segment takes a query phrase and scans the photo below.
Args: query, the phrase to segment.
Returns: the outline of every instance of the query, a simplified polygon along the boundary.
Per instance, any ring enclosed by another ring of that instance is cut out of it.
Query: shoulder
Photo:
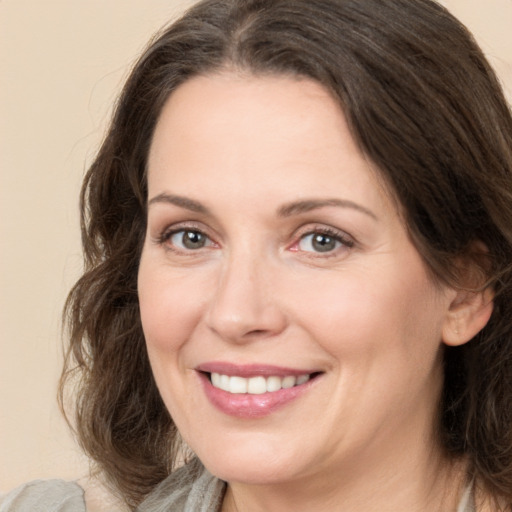
[[[84,495],[84,491],[77,483],[60,480],[37,480],[24,484],[1,498],[0,502],[0,512],[86,512]]]

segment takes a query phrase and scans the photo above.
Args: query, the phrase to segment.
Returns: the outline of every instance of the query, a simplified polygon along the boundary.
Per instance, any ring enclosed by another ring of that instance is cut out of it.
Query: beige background
[[[111,105],[131,63],[154,31],[181,12],[191,0],[0,0],[0,384],[0,491],[5,491],[26,480],[52,477],[75,478],[87,472],[87,464],[72,440],[56,406],[55,395],[61,360],[60,315],[65,295],[81,269],[77,207],[77,196],[82,175],[102,136]],[[508,96],[512,99],[512,0],[444,0],[445,4],[472,29],[504,81]]]

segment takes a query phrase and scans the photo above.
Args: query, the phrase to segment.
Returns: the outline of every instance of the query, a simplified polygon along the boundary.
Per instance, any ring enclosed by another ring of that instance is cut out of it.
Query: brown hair
[[[490,322],[469,344],[445,350],[445,380],[440,427],[443,444],[453,456],[466,454],[472,473],[489,494],[512,503],[512,118],[496,77],[469,32],[442,7],[431,0],[208,0],[201,2],[156,37],[137,62],[118,101],[108,134],[84,180],[81,202],[85,273],[70,293],[66,307],[70,344],[61,386],[75,382],[76,429],[83,448],[92,456],[132,507],[172,471],[180,449],[179,435],[157,391],[149,364],[140,320],[136,286],[139,260],[145,232],[146,204],[146,160],[156,122],[167,97],[182,83],[194,75],[211,73],[228,66],[259,74],[283,74],[313,78],[325,86],[338,98],[354,137],[363,152],[374,162],[402,206],[410,235],[437,280],[457,285],[457,262],[464,258],[480,268],[495,291],[495,306]],[[484,243],[488,251],[485,257],[474,253],[475,239]]]

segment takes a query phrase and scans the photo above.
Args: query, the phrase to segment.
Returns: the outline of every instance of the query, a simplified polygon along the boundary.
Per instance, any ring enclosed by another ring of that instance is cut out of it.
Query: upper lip
[[[258,364],[243,364],[243,365],[226,362],[206,362],[198,365],[195,369],[200,372],[209,373],[216,373],[231,376],[238,376],[248,378],[256,376],[277,376],[281,377],[290,376],[297,376],[315,373],[318,373],[318,370],[310,369],[301,369],[278,366],[274,365]]]

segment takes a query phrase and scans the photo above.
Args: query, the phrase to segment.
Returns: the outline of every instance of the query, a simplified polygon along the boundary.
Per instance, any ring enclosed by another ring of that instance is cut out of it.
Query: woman
[[[464,26],[431,0],[211,0],[200,3],[153,41],[129,77],[106,138],[86,178],[82,195],[83,231],[86,271],[69,296],[70,350],[62,384],[76,383],[76,429],[82,444],[130,508],[140,510],[213,510],[488,511],[511,510],[512,496],[512,269],[512,119],[495,76]],[[85,510],[78,488],[70,487],[55,494],[78,501],[70,510]],[[26,502],[37,493],[34,487],[19,492],[11,501]]]

